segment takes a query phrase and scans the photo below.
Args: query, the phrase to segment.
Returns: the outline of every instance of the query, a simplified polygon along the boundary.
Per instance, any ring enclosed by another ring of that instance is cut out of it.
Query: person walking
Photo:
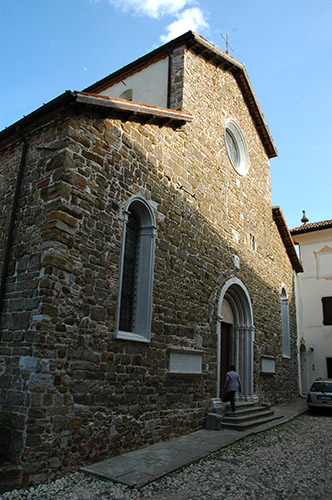
[[[241,392],[242,386],[241,379],[239,375],[236,371],[236,367],[233,365],[231,365],[229,371],[227,372],[224,387],[224,393],[226,394],[226,398],[230,401],[231,405],[232,412],[235,412],[235,394],[237,391]]]

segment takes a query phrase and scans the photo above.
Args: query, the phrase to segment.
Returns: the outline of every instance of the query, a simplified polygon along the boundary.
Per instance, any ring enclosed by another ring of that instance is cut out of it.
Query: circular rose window
[[[224,133],[225,139],[228,155],[233,167],[239,175],[243,176],[247,174],[249,169],[249,160],[248,151],[245,139],[241,129],[237,123],[233,119],[228,119],[225,125]]]

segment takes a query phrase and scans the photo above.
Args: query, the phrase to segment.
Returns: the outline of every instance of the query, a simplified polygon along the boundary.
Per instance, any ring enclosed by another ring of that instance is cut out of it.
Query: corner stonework
[[[170,57],[171,71],[171,79],[170,100],[169,107],[176,110],[181,111],[183,107],[183,100],[184,78],[184,70],[185,50],[183,46],[178,48],[174,49]]]

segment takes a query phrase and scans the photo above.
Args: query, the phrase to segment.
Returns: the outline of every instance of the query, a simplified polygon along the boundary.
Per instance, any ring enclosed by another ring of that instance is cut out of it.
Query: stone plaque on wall
[[[170,351],[169,360],[169,372],[173,373],[202,374],[202,353],[195,351]]]
[[[274,357],[268,356],[266,356],[261,358],[261,372],[264,374],[274,374],[275,372],[275,361]]]

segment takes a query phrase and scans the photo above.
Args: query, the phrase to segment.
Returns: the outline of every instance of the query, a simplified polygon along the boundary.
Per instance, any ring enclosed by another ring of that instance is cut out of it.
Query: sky
[[[221,34],[228,35],[231,55],[244,64],[277,148],[279,157],[271,159],[272,203],[281,207],[289,228],[301,225],[302,209],[312,223],[332,218],[332,199],[331,195],[332,161],[332,0],[28,0],[0,0],[0,131],[67,90],[81,90],[170,40],[189,30],[195,31],[225,51],[226,46]]]

